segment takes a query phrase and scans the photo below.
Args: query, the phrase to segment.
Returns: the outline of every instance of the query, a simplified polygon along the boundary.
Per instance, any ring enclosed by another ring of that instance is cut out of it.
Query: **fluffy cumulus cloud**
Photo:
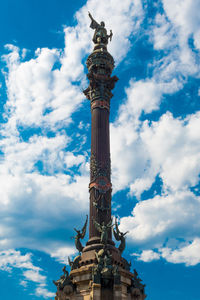
[[[70,255],[74,255],[76,253],[76,249],[75,251],[74,247],[61,247],[58,249],[56,249],[56,251],[51,252],[51,257],[55,258],[55,259],[61,263],[66,264],[68,264],[68,257],[70,257]]]
[[[152,250],[143,250],[141,254],[142,255],[135,254],[135,256],[139,256],[138,260],[141,260],[145,262],[151,262],[151,261],[160,259],[160,254],[156,252],[155,252]]]
[[[157,251],[149,250],[143,250],[141,254],[132,254],[135,255],[140,260],[146,262],[150,262],[154,260],[158,260],[158,259],[162,258],[171,263],[176,263],[174,264],[183,263],[187,265],[185,266],[193,266],[200,263],[200,253],[199,255],[200,239],[196,238],[192,241],[186,242],[177,249],[173,249],[169,247],[165,247],[157,249]]]
[[[57,234],[51,238],[45,238],[47,233],[52,232],[56,224],[57,229],[70,230],[72,218],[77,219],[81,211],[85,213],[88,207],[88,197],[89,167],[87,149],[82,150],[86,139],[82,137],[84,126],[76,123],[73,113],[81,109],[84,99],[81,89],[87,87],[83,61],[91,50],[92,31],[89,27],[88,11],[95,12],[95,18],[99,21],[104,20],[108,29],[112,29],[114,33],[113,40],[109,46],[118,66],[131,49],[133,37],[137,35],[145,15],[141,0],[105,1],[89,0],[75,15],[77,24],[73,27],[65,27],[65,49],[37,49],[32,59],[26,60],[26,51],[12,45],[7,45],[8,54],[2,56],[7,68],[5,72],[7,95],[4,116],[5,121],[0,128],[1,139],[0,144],[1,155],[0,166],[1,211],[0,226],[0,249],[11,247],[31,247],[49,252],[53,258],[66,263],[67,255],[75,253]],[[147,67],[152,70],[152,76],[137,80],[133,77],[125,89],[126,99],[119,109],[117,117],[111,125],[111,144],[114,192],[129,188],[129,197],[137,196],[138,202],[130,216],[121,218],[121,230],[129,230],[129,241],[141,246],[140,260],[149,261],[162,257],[171,262],[185,262],[188,266],[199,262],[196,250],[198,245],[200,224],[198,220],[200,199],[192,189],[198,184],[200,171],[199,112],[178,119],[166,111],[158,120],[153,122],[148,119],[148,114],[158,111],[165,96],[173,94],[183,89],[189,76],[199,77],[199,67],[197,60],[199,45],[199,16],[197,7],[194,1],[174,1],[162,0],[163,9],[159,11],[151,22],[148,40],[155,52],[155,59]],[[31,268],[25,268],[21,284],[26,285],[26,280],[43,281],[37,288],[37,295],[51,297],[45,286],[45,279],[39,270]],[[150,199],[141,201],[143,192],[151,187],[158,176],[162,184],[161,193],[153,195]],[[179,238],[183,239],[186,244],[179,244]],[[71,150],[72,142],[76,139],[73,145],[75,151]],[[71,124],[75,127],[70,131]],[[40,240],[42,236],[43,240],[42,246]],[[166,237],[169,241],[166,247]]]
[[[114,35],[110,49],[114,55],[117,65],[121,62],[131,47],[131,39],[138,30],[143,18],[143,8],[140,0],[134,1],[129,0],[113,2],[112,0],[99,2],[95,0],[89,0],[75,15],[76,23],[75,27],[64,27],[65,44],[64,49],[58,49],[38,48],[31,59],[26,59],[26,49],[21,49],[10,44],[6,46],[7,54],[3,55],[2,59],[6,67],[4,71],[7,91],[7,100],[5,104],[3,117],[5,122],[0,127],[1,140],[0,144],[1,156],[0,165],[1,213],[0,249],[6,249],[10,247],[31,247],[50,252],[52,256],[61,261],[66,261],[66,250],[68,246],[57,234],[48,239],[46,234],[58,228],[70,231],[72,215],[78,221],[81,210],[84,214],[88,207],[88,198],[89,166],[87,153],[82,151],[82,147],[86,141],[83,131],[84,126],[79,126],[73,118],[73,113],[81,108],[84,98],[81,90],[87,86],[83,61],[91,50],[91,38],[93,33],[89,26],[88,11],[95,12],[95,18],[99,21],[104,20],[108,29],[112,28]],[[38,287],[38,294],[42,294],[45,287]],[[119,36],[121,40],[121,48],[118,47]],[[33,275],[29,269],[25,275]],[[74,125],[73,134],[69,128]],[[39,241],[43,236],[43,244]],[[71,151],[73,142],[74,151]]]
[[[191,192],[187,191],[178,192],[160,196],[158,195],[151,199],[139,202],[134,208],[132,217],[126,217],[121,219],[121,227],[131,228],[129,236],[136,242],[143,243],[164,244],[167,237],[175,239],[175,238],[184,239],[190,239],[194,237],[198,234],[200,224],[198,220],[198,216],[200,208],[200,198],[196,196]]]
[[[163,7],[163,11],[157,13],[154,24],[152,27],[152,31],[150,35],[153,40],[153,45],[156,50],[161,50],[165,51],[165,57],[159,60],[160,67],[158,72],[162,71],[162,75],[165,75],[165,78],[169,78],[170,72],[174,76],[175,74],[179,75],[179,81],[181,76],[184,77],[189,75],[198,76],[199,74],[198,54],[199,48],[199,29],[200,19],[197,13],[199,5],[199,1],[194,1],[188,0],[184,1],[178,0],[172,1],[162,0]]]
[[[117,187],[124,188],[129,188],[129,193],[130,197],[135,196],[140,200],[143,192],[149,189],[159,176],[162,183],[161,194],[156,195],[149,199],[143,201],[139,201],[133,209],[132,216],[121,218],[121,229],[125,231],[129,229],[129,240],[141,247],[152,247],[158,249],[174,240],[173,247],[171,248],[168,256],[161,256],[169,261],[173,262],[173,258],[178,262],[184,262],[188,265],[198,263],[195,252],[192,246],[182,248],[180,244],[180,239],[195,244],[199,236],[200,225],[198,216],[200,211],[200,200],[198,194],[198,187],[200,170],[199,166],[200,158],[199,128],[200,124],[200,116],[199,112],[189,115],[183,119],[179,118],[174,118],[169,112],[162,115],[159,120],[155,122],[149,121],[139,122],[134,115],[134,110],[132,115],[126,122],[113,124],[112,129],[113,144],[116,150],[113,156],[114,168],[114,174],[113,178]],[[143,252],[139,259],[146,261],[156,258],[151,252]],[[127,158],[121,162],[116,159],[121,156]],[[123,106],[122,115],[125,111],[126,105]],[[188,252],[188,256],[180,255]],[[118,143],[119,139],[124,142]],[[123,176],[127,176],[124,181]],[[157,258],[162,257],[158,254]]]
[[[46,298],[44,299],[49,299],[50,297],[54,297],[55,295],[54,293],[50,292],[49,292],[47,288],[46,289],[42,283],[41,285],[39,285],[36,289],[36,296]]]
[[[46,280],[47,280],[46,276],[42,274],[44,272],[43,271],[40,267],[36,266],[32,263],[31,254],[29,253],[23,254],[19,251],[18,251],[11,249],[10,250],[2,251],[0,253],[0,270],[7,271],[12,274],[15,270],[16,270],[21,272],[20,277],[22,278],[20,282],[21,286],[27,287],[30,282],[35,284],[35,293],[37,296],[41,296],[44,298],[54,297],[54,293],[50,292],[46,287],[47,285]]]
[[[175,263],[184,263],[188,266],[193,266],[199,263],[200,263],[200,253],[199,255],[200,240],[199,238],[195,238],[192,242],[189,242],[185,245],[179,248],[180,249],[173,250],[169,248],[166,248],[160,249],[160,252],[163,258],[165,258],[168,262]]]
[[[199,17],[196,12],[200,2],[178,1],[162,1],[163,9],[157,13],[151,25],[151,30],[149,34],[149,39],[158,55],[149,67],[153,67],[152,77],[147,78],[137,81],[132,78],[126,90],[126,99],[119,109],[119,113],[115,121],[111,126],[111,139],[114,191],[128,188],[130,197],[135,196],[139,201],[133,209],[132,215],[121,219],[121,230],[129,230],[129,240],[143,250],[138,259],[149,261],[162,257],[171,262],[181,262],[187,265],[193,265],[199,263],[195,250],[198,244],[200,225],[198,219],[200,209],[198,191],[200,168],[199,119],[199,111],[182,118],[175,117],[169,112],[160,113],[160,118],[156,121],[152,121],[150,114],[160,109],[160,105],[167,95],[171,95],[184,88],[190,75],[194,78],[199,78],[198,49],[198,31]],[[150,199],[141,201],[143,192],[149,190],[155,182],[159,177],[161,184],[161,193],[154,192]],[[183,245],[179,240],[184,240],[187,245]]]
[[[189,0],[183,1],[179,0],[171,1],[163,0],[163,4],[167,17],[172,21],[176,28],[179,33],[179,37],[180,43],[186,43],[191,34],[191,36],[194,40],[194,44],[197,49],[199,49],[199,34],[200,18],[198,12],[200,2],[198,0],[196,1]]]

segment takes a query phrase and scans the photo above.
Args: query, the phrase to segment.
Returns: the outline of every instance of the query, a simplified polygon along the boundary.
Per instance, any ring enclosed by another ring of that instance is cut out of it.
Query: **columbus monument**
[[[114,66],[114,59],[107,50],[107,45],[113,34],[111,30],[109,36],[103,22],[99,23],[93,19],[92,15],[89,13],[91,21],[90,27],[95,31],[93,37],[94,47],[93,51],[86,60],[88,71],[89,87],[82,92],[90,102],[91,112],[91,146],[90,169],[90,181],[89,186],[90,200],[89,229],[89,239],[84,247],[81,240],[85,237],[88,221],[87,215],[85,223],[81,229],[75,229],[75,246],[80,254],[73,259],[68,261],[71,268],[70,274],[64,266],[63,273],[58,281],[53,281],[57,288],[55,300],[93,300],[120,300],[124,299],[143,300],[146,298],[144,289],[145,285],[141,283],[141,281],[136,270],[131,273],[131,265],[122,255],[126,245],[125,240],[126,233],[119,231],[117,220],[111,217],[111,203],[112,195],[110,149],[109,124],[110,105],[110,101],[113,95],[111,91],[114,87],[118,79],[116,76],[111,76]],[[117,247],[112,239],[112,232],[117,242]]]

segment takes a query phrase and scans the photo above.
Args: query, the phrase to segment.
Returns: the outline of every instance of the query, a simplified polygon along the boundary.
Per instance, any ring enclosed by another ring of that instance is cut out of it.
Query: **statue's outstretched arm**
[[[93,29],[97,29],[100,25],[99,26],[98,22],[96,22],[90,13],[91,12],[88,12],[89,18],[90,16],[91,22],[90,27]]]
[[[91,20],[91,21],[95,21],[94,20],[90,12],[88,10],[88,14]]]

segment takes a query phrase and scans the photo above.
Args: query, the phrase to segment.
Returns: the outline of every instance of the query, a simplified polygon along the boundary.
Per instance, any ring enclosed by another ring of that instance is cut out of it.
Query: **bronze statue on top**
[[[90,27],[95,30],[93,38],[93,42],[96,44],[103,44],[107,45],[108,44],[108,40],[109,38],[111,42],[111,40],[113,35],[112,30],[110,30],[110,35],[107,34],[107,31],[105,27],[105,23],[102,21],[100,24],[96,21],[95,21],[90,13],[91,12],[88,12],[89,18],[90,16],[91,22]]]

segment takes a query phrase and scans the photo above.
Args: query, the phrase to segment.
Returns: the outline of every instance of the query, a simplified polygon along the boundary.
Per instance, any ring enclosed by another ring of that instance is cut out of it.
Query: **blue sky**
[[[88,183],[89,178],[90,136],[90,107],[82,92],[87,86],[85,61],[92,48],[92,31],[89,27],[88,9],[98,21],[104,20],[108,30],[113,29],[113,40],[108,49],[115,59],[116,65],[114,72],[119,78],[115,88],[111,106],[110,124],[113,197],[112,212],[118,217],[122,231],[130,230],[127,236],[127,246],[124,256],[131,261],[146,285],[146,292],[149,300],[168,299],[199,300],[198,281],[200,269],[200,183],[199,179],[200,171],[200,63],[200,29],[199,0],[170,0],[150,1],[131,0],[45,1],[6,0],[0,3],[1,53],[0,126],[0,285],[0,298],[23,300],[52,299],[56,290],[52,282],[61,275],[63,264],[67,263],[67,257],[77,255],[73,242],[74,228],[82,227],[89,207]]]

